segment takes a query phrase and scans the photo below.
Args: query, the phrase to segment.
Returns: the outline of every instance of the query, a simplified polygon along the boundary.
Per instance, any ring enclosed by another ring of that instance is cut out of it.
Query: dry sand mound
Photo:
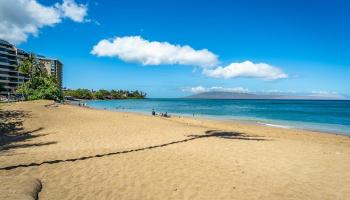
[[[5,177],[0,177],[0,199],[3,200],[34,200],[38,198],[38,194],[40,191],[42,187],[40,180],[37,179],[32,177],[26,176],[7,176]]]

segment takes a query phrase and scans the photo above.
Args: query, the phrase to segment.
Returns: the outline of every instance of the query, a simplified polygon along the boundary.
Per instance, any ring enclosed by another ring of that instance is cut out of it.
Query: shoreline
[[[229,118],[219,117],[208,115],[199,115],[191,116],[191,114],[170,113],[172,118],[173,117],[182,117],[190,119],[207,120],[211,120],[216,121],[240,123],[245,124],[256,125],[266,127],[278,128],[283,129],[288,129],[298,131],[305,131],[322,134],[340,135],[343,136],[350,137],[350,133],[344,132],[339,132],[330,130],[326,130],[314,128],[304,128],[293,125],[280,124],[278,120],[262,119],[239,119],[239,117],[235,118]],[[151,116],[148,112],[140,110],[115,109],[101,108],[97,108],[87,105],[86,108],[94,109],[99,110],[105,110],[113,112],[124,113],[130,113],[139,114],[147,116]],[[70,105],[77,106],[76,104],[68,104]],[[286,121],[286,123],[290,122],[294,122],[292,121]],[[157,117],[161,117],[159,116],[157,115]]]
[[[205,121],[201,123],[210,122],[221,122],[229,124],[231,123],[243,125],[263,127],[275,129],[289,130],[295,132],[300,131],[309,133],[313,134],[317,134],[334,136],[349,137],[350,139],[350,135],[346,133],[331,132],[316,130],[309,129],[305,129],[294,127],[290,127],[286,128],[282,127],[278,127],[281,125],[274,126],[274,124],[268,125],[264,123],[266,122],[260,122],[255,120],[233,119],[227,119],[211,117],[201,117],[203,116],[196,117],[192,117],[189,115],[184,115],[174,114],[170,116],[172,117],[167,118],[159,116],[160,115],[154,116],[153,116],[147,113],[148,112],[129,111],[123,110],[125,111],[119,110],[105,109],[101,109],[88,106],[82,106],[80,107],[84,109],[84,108],[89,109],[100,111],[105,111],[114,113],[129,114],[139,115],[149,117],[155,117],[167,120],[173,120],[171,119],[181,118],[185,120],[190,120]],[[79,107],[80,106],[69,104],[70,105]]]

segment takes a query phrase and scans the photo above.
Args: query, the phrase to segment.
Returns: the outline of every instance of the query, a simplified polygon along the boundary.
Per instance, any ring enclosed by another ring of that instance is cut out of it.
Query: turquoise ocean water
[[[191,116],[209,118],[233,120],[245,120],[270,126],[275,126],[285,128],[293,128],[320,131],[350,135],[350,101],[328,101],[322,100],[318,101],[312,100],[219,100],[197,99],[170,99],[152,98],[150,99],[111,100],[98,100],[86,101],[88,106],[99,109],[105,109],[119,111],[136,112],[150,114],[153,108],[157,112],[168,112],[169,114],[178,115]]]

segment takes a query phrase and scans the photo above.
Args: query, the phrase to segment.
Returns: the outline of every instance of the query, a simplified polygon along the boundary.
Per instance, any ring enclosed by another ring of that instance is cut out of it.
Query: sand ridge
[[[2,176],[4,177],[0,177],[0,199],[5,200],[34,200],[38,198],[38,195],[42,187],[40,180],[34,178],[29,176]]]
[[[350,173],[347,168],[350,164],[350,137],[252,125],[235,122],[217,121],[193,118],[175,117],[169,119],[129,113],[124,113],[82,108],[69,105],[57,105],[47,101],[37,101],[35,102],[24,102],[1,105],[0,111],[18,111],[20,115],[18,121],[23,130],[17,130],[16,134],[26,133],[30,135],[18,138],[13,142],[2,144],[0,154],[0,177],[32,176],[40,180],[43,187],[39,195],[39,199],[350,199]]]

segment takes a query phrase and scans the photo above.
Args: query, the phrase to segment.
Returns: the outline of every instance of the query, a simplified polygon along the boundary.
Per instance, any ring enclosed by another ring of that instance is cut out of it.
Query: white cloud
[[[87,6],[83,4],[78,4],[73,0],[63,0],[63,3],[61,4],[56,3],[55,6],[57,9],[61,11],[61,14],[63,17],[67,17],[76,22],[84,22],[84,19],[87,14],[87,10],[88,10]]]
[[[248,93],[249,91],[249,89],[241,87],[235,87],[231,88],[219,87],[215,86],[213,87],[209,87],[198,86],[194,87],[187,87],[182,89],[183,92],[189,92],[197,94],[197,93],[210,92],[216,91],[217,92],[229,92],[244,93]]]
[[[259,94],[265,94],[280,95],[291,95],[299,93],[293,90],[282,90],[270,89],[268,90],[263,90],[259,92],[256,93]]]
[[[333,91],[312,91],[310,95],[309,93],[309,96],[316,97],[332,98],[345,99],[347,98],[345,96]]]
[[[238,63],[231,63],[230,65],[223,67],[218,67],[214,69],[204,69],[203,73],[207,76],[217,78],[222,78],[226,79],[240,77],[247,77],[260,78],[266,80],[273,80],[286,78],[289,76],[280,69],[278,68],[265,63],[254,63],[250,61],[244,61],[246,62]]]
[[[125,62],[129,62],[140,63],[143,65],[151,65],[174,64],[198,66],[204,68],[215,67],[218,63],[218,59],[216,55],[206,49],[196,50],[191,47],[187,45],[183,46],[178,45],[174,45],[167,42],[149,41],[144,39],[139,36],[127,36],[123,37],[118,37],[112,40],[101,40],[98,44],[93,47],[92,54],[98,56],[117,57]]]
[[[39,3],[35,0],[0,0],[0,38],[16,44],[26,41],[30,35],[37,36],[40,29],[45,26],[53,26],[58,23],[60,23],[63,17],[67,17],[77,22],[82,22],[87,13],[87,7],[83,5],[78,5],[72,0],[66,0],[61,4],[55,4],[55,6],[45,6]]]
[[[167,42],[150,41],[146,40],[139,36],[126,36],[122,37],[117,37],[113,39],[104,39],[98,42],[92,49],[91,54],[102,57],[116,57],[126,62],[139,63],[143,65],[153,65],[176,64],[197,66],[203,68],[203,74],[209,77],[229,79],[229,78],[242,77],[260,78],[266,80],[273,80],[287,78],[288,75],[278,68],[265,63],[254,63],[250,61],[246,61],[241,63],[231,63],[230,65],[223,67],[216,67],[219,62],[218,60],[218,56],[206,49],[196,50],[187,45],[183,46],[171,44]]]
[[[331,91],[312,91],[311,94],[314,95],[330,95],[339,94],[337,92]]]

